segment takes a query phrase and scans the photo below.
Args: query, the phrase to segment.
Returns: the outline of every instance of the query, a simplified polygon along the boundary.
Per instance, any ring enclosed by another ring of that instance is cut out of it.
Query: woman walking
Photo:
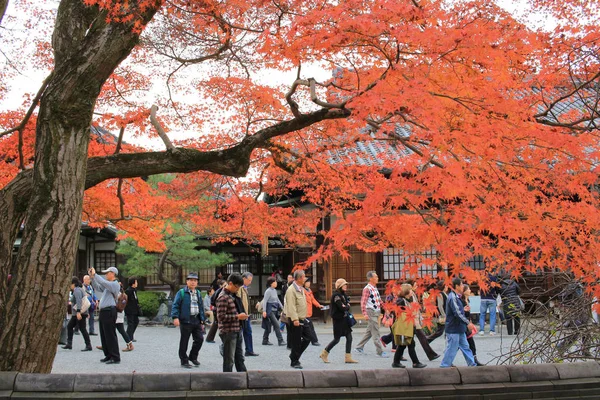
[[[396,314],[396,320],[392,328],[394,335],[394,340],[397,346],[392,365],[393,368],[406,368],[400,362],[406,348],[408,347],[408,352],[413,364],[413,368],[424,368],[427,364],[421,364],[415,350],[415,325],[414,321],[418,316],[407,317],[410,307],[410,301],[414,294],[411,284],[402,284],[397,302],[396,303],[400,308]]]
[[[331,351],[339,342],[341,337],[346,337],[345,363],[356,363],[358,362],[351,357],[352,343],[352,330],[346,318],[347,313],[350,309],[349,299],[346,294],[347,288],[347,281],[341,278],[336,281],[335,286],[336,290],[333,294],[330,303],[330,313],[333,323],[333,330],[334,338],[321,353],[320,357],[325,363],[329,363],[328,356]]]
[[[74,328],[77,325],[84,339],[86,347],[81,351],[91,351],[92,349],[90,338],[87,331],[86,324],[86,319],[88,316],[88,310],[82,311],[82,306],[83,298],[88,296],[83,288],[81,283],[77,277],[73,277],[71,284],[71,293],[72,293],[70,301],[72,305],[72,315],[67,327],[67,344],[61,348],[66,349],[72,349],[72,345]]]
[[[307,315],[305,321],[308,325],[310,333],[311,339],[311,344],[314,346],[320,346],[320,344],[312,322],[313,309],[313,305],[319,308],[322,308],[321,304],[315,299],[314,294],[310,287],[312,283],[307,279],[304,285],[305,293],[306,291],[307,311]]]
[[[269,277],[266,284],[267,288],[265,291],[263,301],[263,319],[262,326],[264,330],[262,345],[273,345],[268,339],[272,329],[275,333],[278,340],[278,345],[283,346],[287,344],[283,339],[281,331],[279,327],[279,315],[283,307],[283,306],[277,294],[277,282],[275,277]]]

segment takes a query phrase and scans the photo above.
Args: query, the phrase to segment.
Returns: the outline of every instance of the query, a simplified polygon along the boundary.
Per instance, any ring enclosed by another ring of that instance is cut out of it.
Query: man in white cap
[[[99,304],[100,311],[99,318],[100,334],[103,352],[105,356],[101,361],[107,364],[120,364],[120,356],[116,331],[116,320],[117,316],[116,301],[120,292],[120,285],[117,279],[118,271],[117,267],[110,267],[102,271],[105,275],[105,277],[97,275],[95,269],[91,268],[89,272],[92,284],[96,291],[102,291],[102,295]]]

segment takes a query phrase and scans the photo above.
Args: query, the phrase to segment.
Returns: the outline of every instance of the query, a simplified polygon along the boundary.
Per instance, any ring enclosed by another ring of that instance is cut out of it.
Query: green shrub
[[[166,302],[166,294],[162,292],[142,291],[137,292],[138,300],[143,316],[150,318],[154,318],[158,312],[159,305]]]

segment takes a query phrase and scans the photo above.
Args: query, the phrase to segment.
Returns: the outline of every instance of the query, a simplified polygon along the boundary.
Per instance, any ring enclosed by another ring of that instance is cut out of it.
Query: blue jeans
[[[496,301],[489,299],[482,299],[480,309],[480,332],[484,332],[485,322],[485,318],[488,308],[490,313],[490,332],[495,332],[496,316]]]
[[[245,351],[249,353],[253,353],[252,331],[251,322],[249,319],[245,321],[242,321],[241,325],[245,346]]]
[[[447,341],[443,359],[441,363],[440,367],[443,368],[451,367],[454,360],[459,349],[461,350],[466,361],[468,366],[474,366],[476,365],[466,337],[466,333],[446,333],[446,337]]]

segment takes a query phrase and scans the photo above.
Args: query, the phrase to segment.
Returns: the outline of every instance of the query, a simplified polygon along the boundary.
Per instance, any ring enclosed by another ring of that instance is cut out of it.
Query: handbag
[[[353,327],[357,322],[353,314],[348,311],[346,311],[344,316],[347,323],[349,327]]]
[[[87,312],[91,305],[91,302],[90,302],[88,297],[86,296],[85,295],[82,299],[82,305],[80,310],[81,311],[79,312],[83,314]]]
[[[383,326],[388,327],[388,328],[392,326],[394,322],[394,321],[392,317],[389,313],[386,313],[383,317],[381,322]]]
[[[282,311],[280,318],[280,322],[284,323],[285,324],[289,324],[290,322],[290,320],[287,315],[283,312]]]

